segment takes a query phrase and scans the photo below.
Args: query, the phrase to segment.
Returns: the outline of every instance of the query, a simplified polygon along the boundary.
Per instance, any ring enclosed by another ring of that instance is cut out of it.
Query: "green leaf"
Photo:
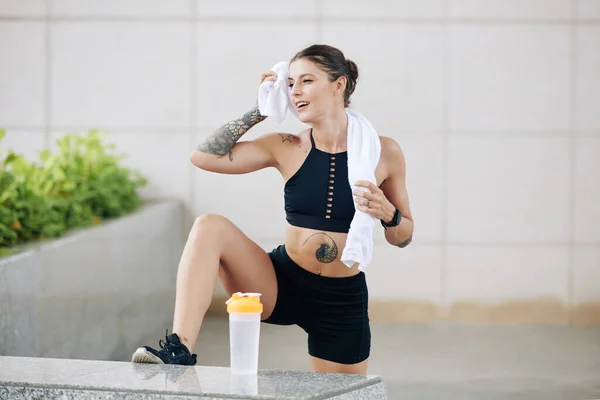
[[[124,155],[116,154],[116,145],[105,143],[105,136],[102,132],[93,130],[86,133],[74,133],[65,135],[56,141],[56,152],[46,149],[40,152],[37,160],[31,161],[9,150],[4,160],[0,159],[0,248],[11,248],[23,243],[45,237],[56,237],[62,235],[69,229],[90,225],[106,218],[116,217],[133,211],[143,203],[136,190],[147,184],[147,179],[138,172],[123,166]]]

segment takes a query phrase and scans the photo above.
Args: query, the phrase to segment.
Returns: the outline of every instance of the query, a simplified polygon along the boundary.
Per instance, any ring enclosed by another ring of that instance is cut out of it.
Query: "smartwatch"
[[[390,227],[394,227],[399,225],[401,220],[402,216],[401,212],[397,209],[396,208],[394,215],[392,219],[389,223],[387,223],[382,220],[380,220],[383,227],[386,229]]]

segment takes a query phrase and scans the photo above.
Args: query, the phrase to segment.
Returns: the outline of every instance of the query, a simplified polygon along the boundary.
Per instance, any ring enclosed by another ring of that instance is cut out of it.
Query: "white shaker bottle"
[[[230,366],[232,374],[256,374],[258,369],[258,361],[261,315],[263,310],[263,306],[260,300],[261,293],[242,293],[238,292],[233,294],[231,298],[226,301],[229,318],[230,348]]]

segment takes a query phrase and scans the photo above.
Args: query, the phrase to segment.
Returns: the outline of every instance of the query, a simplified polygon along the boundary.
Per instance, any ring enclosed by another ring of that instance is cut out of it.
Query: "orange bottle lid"
[[[234,312],[237,313],[262,313],[263,309],[263,306],[260,300],[261,293],[244,293],[238,292],[233,294],[231,298],[226,301],[227,307],[227,311],[230,313]]]

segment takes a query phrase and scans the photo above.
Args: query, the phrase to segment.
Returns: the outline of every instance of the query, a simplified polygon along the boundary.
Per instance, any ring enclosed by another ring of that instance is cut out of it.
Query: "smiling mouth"
[[[296,108],[299,112],[300,111],[307,107],[310,104],[307,102],[299,102],[296,104]]]

